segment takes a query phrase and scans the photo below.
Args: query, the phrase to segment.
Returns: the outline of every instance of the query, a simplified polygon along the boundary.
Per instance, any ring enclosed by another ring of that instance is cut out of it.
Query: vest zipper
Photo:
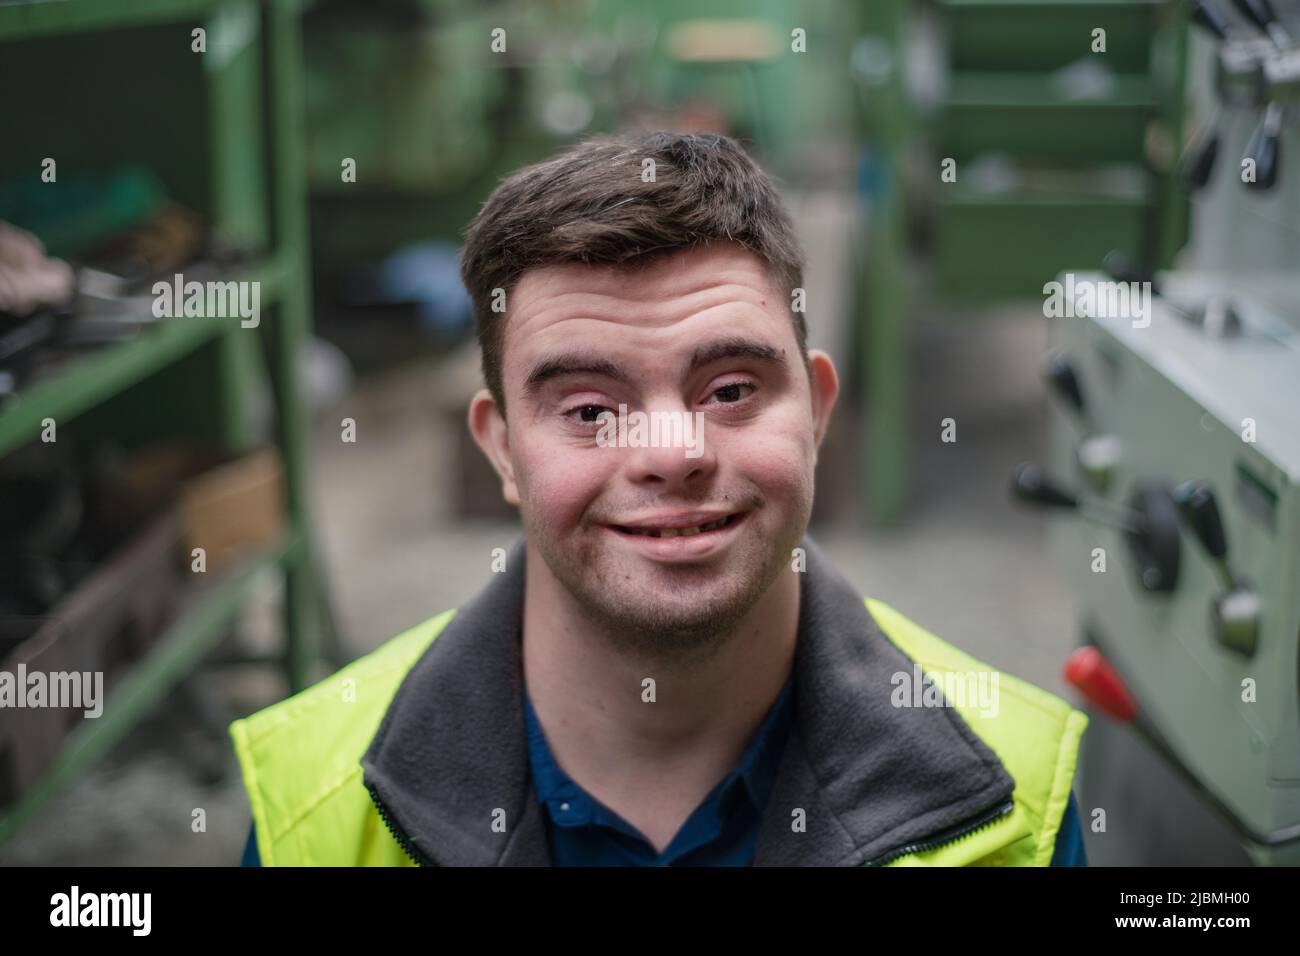
[[[1014,800],[1009,800],[1002,804],[994,807],[968,820],[935,834],[928,838],[901,846],[863,864],[865,866],[883,866],[903,856],[924,852],[953,843],[982,829],[996,822],[1001,818],[1011,813],[1014,807]]]
[[[433,861],[408,839],[396,826],[379,796],[369,782],[365,782],[366,788],[384,824],[405,854],[418,866],[432,866],[436,865]]]

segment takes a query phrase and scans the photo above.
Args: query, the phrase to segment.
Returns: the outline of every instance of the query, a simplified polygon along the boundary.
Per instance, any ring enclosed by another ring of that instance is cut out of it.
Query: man
[[[1070,788],[1085,715],[1043,691],[970,659],[878,601],[863,601],[806,536],[817,455],[839,388],[830,357],[807,349],[800,299],[802,256],[774,185],[736,143],[724,137],[659,134],[592,140],[507,179],[487,201],[468,232],[461,269],[475,306],[486,388],[472,398],[468,425],[521,516],[525,536],[509,555],[482,556],[499,573],[473,602],[399,636],[321,684],[232,726],[256,825],[247,856],[264,864],[641,865],[1080,864],[1081,836]]]

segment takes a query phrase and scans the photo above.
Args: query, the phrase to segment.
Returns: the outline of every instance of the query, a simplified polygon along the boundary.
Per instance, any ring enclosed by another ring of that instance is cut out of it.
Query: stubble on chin
[[[618,542],[583,542],[568,550],[544,532],[534,537],[531,527],[528,532],[551,572],[609,643],[621,651],[634,656],[681,664],[696,663],[716,653],[737,631],[737,627],[788,565],[790,549],[797,545],[803,533],[790,532],[792,543],[780,542],[775,548],[757,537],[736,542],[719,564],[692,569],[655,568],[633,555],[618,554]]]

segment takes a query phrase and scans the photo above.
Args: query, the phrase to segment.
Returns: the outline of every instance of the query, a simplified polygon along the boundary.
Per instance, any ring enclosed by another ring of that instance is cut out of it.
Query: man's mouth
[[[664,519],[662,524],[642,523],[635,525],[621,525],[613,524],[609,526],[622,534],[660,538],[689,537],[722,529],[737,523],[744,517],[744,513],[738,512],[700,523],[683,526],[679,519]]]

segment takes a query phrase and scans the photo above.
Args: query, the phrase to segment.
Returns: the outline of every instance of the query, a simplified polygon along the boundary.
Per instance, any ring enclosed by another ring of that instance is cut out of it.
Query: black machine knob
[[[1216,559],[1224,559],[1227,555],[1227,543],[1221,518],[1214,493],[1205,481],[1189,481],[1178,485],[1173,491],[1174,499],[1184,520],[1210,555]]]
[[[1085,403],[1080,384],[1072,364],[1064,354],[1058,351],[1051,354],[1044,372],[1044,376],[1050,387],[1078,413],[1082,415],[1085,410]]]
[[[1134,488],[1128,505],[1137,518],[1136,525],[1125,537],[1135,564],[1138,581],[1149,593],[1168,594],[1175,591],[1179,579],[1181,559],[1179,512],[1168,488],[1160,481],[1139,481]]]
[[[1200,325],[1201,318],[1191,308],[1167,296],[1154,272],[1141,269],[1135,265],[1120,250],[1112,250],[1103,259],[1102,268],[1113,281],[1128,283],[1148,283],[1152,295],[1160,298],[1169,311],[1185,320]]]
[[[1152,272],[1139,267],[1118,250],[1111,250],[1103,259],[1102,268],[1113,281],[1128,283],[1149,283],[1153,294],[1157,295],[1161,294],[1160,286]]]
[[[1172,593],[1177,586],[1180,560],[1179,532],[1179,513],[1166,486],[1155,482],[1139,483],[1126,508],[1116,508],[1099,499],[1079,498],[1052,483],[1037,465],[1026,462],[1016,466],[1013,473],[1012,494],[1016,499],[1036,505],[1077,511],[1081,517],[1122,532],[1134,561],[1136,577],[1146,591],[1158,594]]]

